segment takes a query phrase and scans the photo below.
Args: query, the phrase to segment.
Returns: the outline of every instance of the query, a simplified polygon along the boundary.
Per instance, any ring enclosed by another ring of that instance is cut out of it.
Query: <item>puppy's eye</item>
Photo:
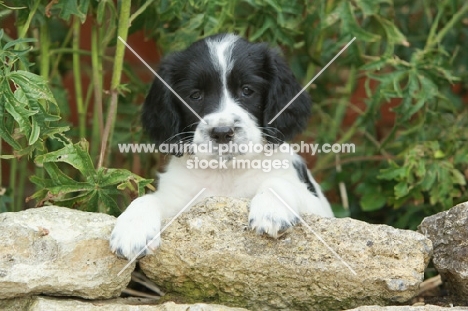
[[[202,98],[202,93],[199,91],[193,91],[195,92],[191,93],[189,97],[191,98],[189,99],[196,100],[201,100]]]
[[[247,96],[247,97],[253,94],[254,92],[253,90],[248,87],[244,86],[242,89],[242,94],[243,96]]]

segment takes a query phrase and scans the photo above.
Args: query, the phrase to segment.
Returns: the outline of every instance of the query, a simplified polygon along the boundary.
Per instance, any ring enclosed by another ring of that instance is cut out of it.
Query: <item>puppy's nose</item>
[[[234,128],[230,127],[222,126],[220,127],[213,127],[211,130],[210,136],[215,142],[220,143],[226,143],[232,140],[234,136]]]

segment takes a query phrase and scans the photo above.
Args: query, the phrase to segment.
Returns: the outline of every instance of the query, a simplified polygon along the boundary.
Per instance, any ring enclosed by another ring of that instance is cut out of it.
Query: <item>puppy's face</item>
[[[290,138],[301,130],[305,125],[310,112],[310,101],[305,92],[271,124],[267,124],[301,89],[283,59],[266,45],[250,43],[234,35],[222,34],[196,42],[184,51],[175,53],[163,60],[160,67],[159,74],[186,103],[181,102],[157,77],[151,88],[144,105],[142,119],[144,127],[158,143],[174,143],[182,141],[198,146],[209,143],[212,147],[208,155],[218,155],[220,146],[228,144],[260,144],[267,140],[275,143]],[[236,155],[239,149],[235,148],[222,152],[227,157]],[[199,119],[191,110],[200,116],[204,122]]]

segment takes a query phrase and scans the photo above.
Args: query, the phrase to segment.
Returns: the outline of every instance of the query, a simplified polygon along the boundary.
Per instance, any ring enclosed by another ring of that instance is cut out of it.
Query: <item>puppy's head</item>
[[[171,54],[162,61],[158,73],[161,78],[172,88],[176,95],[158,78],[154,80],[143,107],[142,122],[145,129],[157,144],[166,143],[188,142],[196,145],[211,143],[215,148],[220,145],[231,143],[235,144],[262,143],[266,141],[276,143],[293,138],[297,134],[305,127],[310,113],[311,101],[305,91],[288,107],[282,113],[278,114],[302,89],[282,57],[264,43],[252,43],[230,34],[222,34],[206,38],[193,44],[185,50]],[[275,116],[276,120],[268,124]],[[200,121],[196,114],[205,121]]]

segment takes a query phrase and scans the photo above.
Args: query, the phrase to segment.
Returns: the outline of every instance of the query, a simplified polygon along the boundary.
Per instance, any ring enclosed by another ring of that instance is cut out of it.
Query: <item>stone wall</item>
[[[330,219],[309,215],[303,217],[310,227],[299,225],[277,240],[254,234],[247,226],[248,200],[221,198],[208,198],[177,219],[162,235],[162,246],[153,254],[141,260],[140,265],[144,273],[168,293],[161,301],[127,298],[118,298],[129,282],[135,263],[119,274],[128,261],[118,258],[109,251],[108,240],[115,221],[114,217],[102,214],[83,212],[55,206],[32,209],[21,212],[0,214],[0,228],[2,235],[0,242],[0,310],[340,310],[368,305],[387,305],[406,302],[416,295],[432,252],[432,236],[427,229],[420,229],[423,234],[382,225],[374,225],[351,219]],[[466,223],[466,209],[457,208],[459,220],[464,215]],[[167,300],[182,301],[193,304],[177,304]]]

